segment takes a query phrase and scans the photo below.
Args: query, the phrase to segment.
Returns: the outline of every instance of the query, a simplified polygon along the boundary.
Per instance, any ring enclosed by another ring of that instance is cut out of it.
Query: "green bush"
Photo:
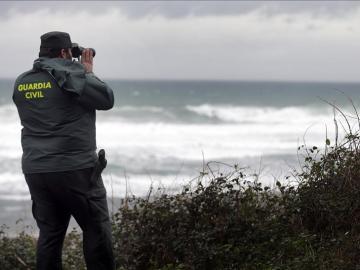
[[[7,270],[14,269],[35,269],[35,255],[36,239],[28,235],[23,232],[16,237],[10,237],[6,235],[7,227],[3,225],[0,230],[0,265],[1,269]]]
[[[294,201],[298,201],[295,187],[283,186],[278,182],[275,190],[265,187],[255,181],[248,181],[242,171],[235,168],[233,172],[226,176],[222,175],[211,179],[209,183],[203,186],[201,177],[194,189],[185,186],[180,194],[172,195],[162,194],[151,201],[143,198],[133,198],[119,210],[115,216],[114,227],[115,250],[117,255],[117,265],[122,265],[126,269],[166,269],[170,265],[175,269],[312,269],[318,269],[312,245],[315,240],[315,236],[304,232],[298,221],[299,217]]]

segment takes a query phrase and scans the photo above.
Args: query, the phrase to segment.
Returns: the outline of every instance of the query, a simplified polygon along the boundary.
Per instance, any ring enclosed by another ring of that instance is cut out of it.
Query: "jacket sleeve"
[[[114,104],[114,97],[112,89],[104,82],[102,81],[96,76],[92,73],[86,73],[85,75],[86,79],[84,88],[80,96],[77,98],[80,104],[87,108],[91,109],[102,110],[108,110],[112,108]]]

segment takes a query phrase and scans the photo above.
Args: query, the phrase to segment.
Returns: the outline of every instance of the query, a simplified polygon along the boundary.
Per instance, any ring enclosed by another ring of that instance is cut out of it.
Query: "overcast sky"
[[[119,1],[115,2],[95,1],[64,2],[28,1],[0,1],[0,55],[2,62],[0,69],[0,78],[12,78],[31,67],[33,60],[37,57],[41,34],[53,30],[69,32],[73,41],[85,46],[93,47],[98,51],[95,60],[95,73],[104,78],[153,79],[285,80],[308,81],[360,81],[360,3],[340,1],[302,1],[257,1],[253,2],[237,1],[209,1],[133,2]]]

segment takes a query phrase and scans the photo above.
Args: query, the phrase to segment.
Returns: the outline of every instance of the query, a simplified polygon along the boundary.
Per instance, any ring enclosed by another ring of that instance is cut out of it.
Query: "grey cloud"
[[[356,10],[360,7],[360,3],[356,2],[332,1],[334,2],[316,1],[279,1],[275,2],[265,1],[188,1],[184,2],[153,2],[143,3],[140,5],[135,2],[121,7],[125,10],[127,15],[131,17],[141,17],[151,15],[161,15],[168,18],[176,18],[188,16],[226,15],[234,15],[245,14],[256,11],[260,11],[263,15],[270,16],[281,14],[288,14],[307,13],[316,16],[340,17],[345,16]]]
[[[135,18],[154,15],[159,15],[168,18],[180,18],[188,16],[196,16],[219,15],[232,15],[245,14],[254,11],[263,6],[263,2],[249,2],[245,1],[241,2],[237,2],[231,1],[227,2],[219,1],[212,1],[206,2],[200,1],[184,1],[174,2],[152,2],[144,3],[140,6],[135,2],[121,7],[129,17]]]
[[[316,16],[341,17],[347,15],[360,7],[360,2],[334,1],[278,1],[274,2],[264,1],[170,1],[168,2],[162,1],[73,1],[4,1],[0,3],[0,15],[3,20],[12,15],[11,10],[18,11],[24,13],[29,13],[46,8],[53,12],[61,10],[71,13],[76,13],[81,11],[85,11],[95,15],[110,9],[119,9],[128,17],[132,19],[142,18],[148,16],[162,16],[169,19],[183,18],[189,16],[209,16],[213,15],[220,16],[245,14],[256,11],[260,11],[264,16],[272,16],[280,14],[288,14],[307,13]]]

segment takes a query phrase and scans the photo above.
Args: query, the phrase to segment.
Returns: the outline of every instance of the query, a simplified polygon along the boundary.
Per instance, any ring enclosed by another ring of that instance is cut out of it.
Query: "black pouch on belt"
[[[105,157],[105,150],[101,149],[98,153],[98,158],[91,176],[90,183],[91,187],[86,196],[89,204],[90,210],[92,214],[92,218],[97,222],[101,223],[109,220],[109,216],[107,203],[106,190],[103,185],[101,177],[101,174],[107,164],[107,161]]]
[[[105,157],[105,151],[106,150],[102,149],[98,152],[98,159],[95,165],[91,178],[91,185],[93,185],[94,186],[100,177],[100,176],[102,172],[105,168],[107,164],[107,161]]]

